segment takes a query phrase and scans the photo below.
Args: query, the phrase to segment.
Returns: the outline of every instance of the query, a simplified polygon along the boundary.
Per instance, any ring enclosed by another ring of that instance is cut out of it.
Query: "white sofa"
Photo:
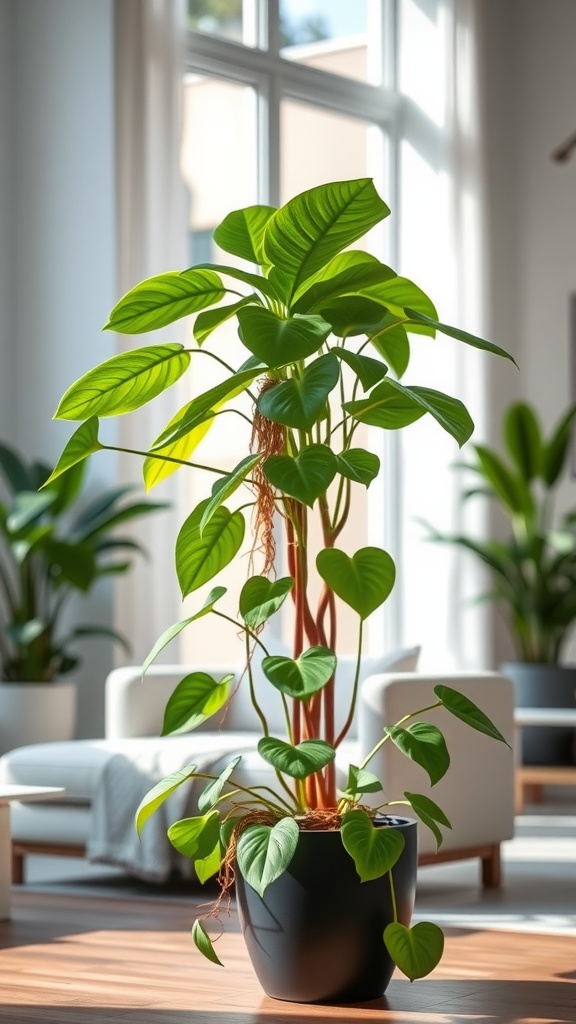
[[[236,754],[244,755],[233,775],[240,784],[274,784],[274,775],[255,749],[260,732],[242,685],[226,710],[192,733],[176,737],[159,737],[164,708],[170,692],[191,667],[154,665],[142,681],[140,667],[117,668],[107,677],[105,689],[105,739],[33,745],[16,749],[0,757],[0,783],[39,784],[65,787],[66,793],[59,802],[16,804],[11,808],[15,881],[22,879],[24,856],[31,853],[81,855],[93,862],[115,864],[150,882],[163,883],[173,869],[190,876],[191,864],[173,850],[164,833],[172,820],[197,812],[196,801],[204,783],[196,782],[182,786],[148,822],[139,841],[134,830],[134,812],[142,796],[163,776],[192,762],[211,774],[218,774]],[[444,731],[452,759],[451,770],[429,795],[444,809],[453,826],[437,856],[433,838],[426,827],[420,828],[420,863],[479,856],[484,885],[500,884],[500,843],[514,834],[513,757],[509,748],[473,731],[451,715],[436,711],[430,715]],[[510,680],[493,673],[433,676],[401,670],[412,667],[418,652],[407,652],[392,672],[373,672],[383,662],[364,665],[368,673],[361,686],[357,718],[352,736],[339,748],[337,766],[339,782],[344,783],[348,762],[357,764],[376,743],[385,725],[395,724],[406,712],[434,703],[433,685],[443,681],[468,695],[492,718],[511,744],[513,735],[513,692]],[[387,742],[369,767],[382,779],[388,799],[401,799],[404,791],[430,792],[427,775]],[[275,701],[276,693],[268,685],[260,694],[273,731],[282,729],[283,719]],[[209,666],[214,678],[231,670],[229,666]]]

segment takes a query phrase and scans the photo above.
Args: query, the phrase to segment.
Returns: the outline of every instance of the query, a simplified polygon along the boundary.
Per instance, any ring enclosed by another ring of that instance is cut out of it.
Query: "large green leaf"
[[[288,594],[292,590],[294,582],[293,577],[285,577],[272,581],[261,575],[257,575],[248,579],[245,583],[240,594],[239,605],[240,614],[248,626],[252,629],[257,629],[264,623],[282,606]]]
[[[261,306],[255,305],[247,305],[237,310],[237,317],[240,328],[239,334],[242,342],[255,356],[271,368],[276,369],[304,359],[316,353],[330,333],[331,325],[318,315],[297,315],[287,318],[281,317]]]
[[[310,430],[325,410],[328,396],[338,382],[340,371],[338,360],[331,354],[326,354],[313,361],[305,370],[301,378],[291,378],[276,385],[261,393],[258,399],[258,409],[263,416],[273,421],[298,430]]]
[[[356,611],[363,621],[387,599],[392,590],[395,579],[395,565],[389,554],[380,548],[370,546],[360,549],[350,558],[345,551],[334,548],[325,548],[319,552],[316,561],[318,572],[324,581],[342,600]]]
[[[532,501],[529,490],[525,487],[521,479],[509,469],[502,458],[495,452],[483,445],[476,445],[475,449],[481,473],[504,506],[514,513],[521,513],[530,509]]]
[[[378,475],[380,468],[380,460],[376,455],[363,449],[349,449],[336,456],[338,472],[350,480],[363,484],[367,487]]]
[[[269,219],[276,212],[274,207],[263,205],[254,205],[245,208],[233,211],[226,216],[213,232],[214,241],[222,249],[251,263],[260,264],[262,260],[262,246],[264,231]]]
[[[90,455],[103,448],[98,439],[99,422],[97,417],[92,417],[79,426],[70,438],[61,454],[53,471],[43,486],[46,487],[72,467],[80,463]]]
[[[180,681],[170,696],[166,705],[162,730],[162,736],[175,735],[191,731],[220,710],[230,697],[233,674],[226,675],[219,682],[207,673],[199,671],[188,674]]]
[[[476,730],[493,738],[509,745],[502,734],[488,716],[471,700],[459,692],[445,685],[440,684],[434,687],[434,692],[442,702],[443,706],[455,716]]]
[[[344,348],[340,347],[335,347],[330,350],[351,368],[358,378],[364,391],[368,391],[382,380],[386,375],[388,371],[388,367],[381,361],[368,356],[361,355],[351,352]]]
[[[163,327],[187,315],[217,303],[225,296],[225,290],[219,277],[213,271],[193,268],[182,272],[168,272],[142,281],[122,297],[113,309],[105,329],[127,334],[143,333]]]
[[[286,817],[277,822],[273,827],[266,825],[250,825],[239,836],[236,849],[238,866],[244,878],[262,898],[267,887],[283,873],[289,865],[297,846],[299,834],[298,826],[293,818]]]
[[[528,404],[520,402],[512,405],[507,411],[504,418],[503,431],[505,443],[508,451],[523,479],[528,482],[540,474],[541,469],[543,448],[541,432],[538,419],[534,411]]]
[[[437,727],[429,723],[421,722],[415,722],[404,728],[398,726],[386,727],[386,731],[394,743],[402,752],[425,770],[430,778],[431,785],[435,785],[446,773],[450,764],[450,756],[442,733]]]
[[[501,356],[515,363],[515,361],[511,355],[503,349],[470,333],[439,322],[432,318],[412,308],[405,308],[405,312],[409,319],[409,323],[433,328],[446,335],[461,341],[475,348]]]
[[[413,311],[433,319],[437,317],[437,313],[434,304],[422,289],[407,278],[396,276],[392,280],[363,289],[362,294],[372,297],[389,308],[396,315],[407,315],[406,307],[410,306]],[[417,327],[418,332],[434,335],[435,329],[432,323],[427,324],[419,323]]]
[[[177,788],[193,776],[196,771],[196,765],[190,764],[167,776],[158,783],[145,795],[136,811],[135,818],[136,828],[139,834],[148,819],[165,801]]]
[[[337,659],[333,652],[324,646],[316,646],[307,649],[296,659],[292,659],[286,656],[267,656],[262,661],[262,669],[267,679],[281,692],[295,699],[306,700],[325,686],[334,674]]]
[[[271,484],[280,491],[311,507],[320,495],[326,492],[338,469],[338,463],[331,449],[327,445],[317,444],[303,448],[296,457],[281,455],[269,457],[263,464],[264,474]]]
[[[389,323],[390,315],[388,309],[367,296],[357,295],[350,295],[338,297],[320,305],[319,309],[323,318],[330,323],[333,333],[337,336],[343,338],[374,334],[381,330]]]
[[[182,525],[176,541],[176,570],[183,598],[209,581],[235,557],[243,541],[245,529],[245,519],[240,511],[231,514],[224,506],[217,508],[201,534],[200,524],[209,499],[200,503]]]
[[[368,815],[359,809],[345,813],[342,820],[341,833],[343,845],[354,861],[357,872],[362,882],[378,878],[394,867],[404,848],[404,838],[400,830],[384,826],[376,827]]]
[[[205,263],[203,264],[197,264],[195,269],[204,269],[211,270],[219,274],[225,275],[247,284],[254,289],[260,292],[273,300],[280,300],[281,296],[276,290],[271,281],[259,274],[247,271],[237,267],[221,264]]]
[[[199,919],[194,922],[192,929],[192,938],[200,953],[208,960],[216,965],[223,966],[215,951],[213,944],[203,927]]]
[[[215,412],[211,410],[205,414],[205,418],[175,441],[157,449],[151,454],[145,458],[143,465],[143,479],[147,492],[178,470],[190,457],[213,425],[215,420]],[[175,422],[179,417],[175,417],[171,422]]]
[[[361,794],[379,792],[383,790],[382,784],[379,778],[372,772],[364,768],[360,768],[354,765],[349,765],[346,788],[342,795],[347,798],[355,802]]]
[[[371,179],[365,178],[354,181],[343,181],[325,184],[301,193],[276,212],[269,220],[264,237],[264,253],[267,260],[284,274],[290,283],[290,294],[294,294],[300,285],[321,269],[337,254],[363,235],[390,212],[379,196]]]
[[[435,968],[442,958],[444,946],[444,936],[440,928],[433,923],[422,921],[410,928],[405,926],[398,922],[389,923],[384,931],[384,941],[389,954],[398,968],[412,981],[427,975]]]
[[[212,495],[205,508],[200,523],[200,533],[202,534],[206,526],[210,521],[218,507],[231,495],[235,492],[245,480],[251,470],[261,460],[261,453],[245,456],[229,474],[216,481],[212,488]]]
[[[473,432],[474,424],[467,409],[461,401],[445,394],[434,390],[417,386],[406,388],[398,382],[390,381],[392,387],[410,396],[428,412],[457,442],[461,446],[468,440]]]
[[[190,355],[180,344],[172,343],[133,350],[113,357],[88,372],[68,389],[61,400],[55,415],[57,419],[81,420],[91,417],[116,415],[126,413],[139,408],[174,384],[186,370],[190,361]]]
[[[325,266],[299,289],[292,304],[292,312],[309,312],[323,304],[329,304],[331,299],[350,294],[354,294],[358,289],[382,282],[396,276],[391,268],[383,264],[375,257],[361,250],[348,250],[337,255]]]
[[[334,747],[320,739],[306,740],[295,746],[283,740],[268,736],[261,739],[258,744],[258,751],[265,760],[277,770],[293,778],[302,780],[319,771],[334,760],[336,753]]]

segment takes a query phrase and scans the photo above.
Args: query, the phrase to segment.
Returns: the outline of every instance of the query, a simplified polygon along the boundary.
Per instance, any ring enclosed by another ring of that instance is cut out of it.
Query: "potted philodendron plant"
[[[38,741],[72,738],[75,722],[76,687],[64,678],[81,663],[76,646],[89,636],[101,636],[128,646],[123,636],[101,624],[72,624],[68,616],[71,601],[88,594],[100,579],[129,570],[132,553],[141,549],[135,541],[118,534],[116,527],[164,506],[142,498],[128,499],[130,487],[110,489],[89,499],[84,496],[84,463],[80,462],[52,480],[47,488],[40,490],[50,476],[52,467],[39,460],[26,460],[14,447],[3,442],[0,446],[0,475],[5,497],[0,503],[0,751]]]
[[[502,448],[498,450],[483,444],[473,445],[473,462],[459,467],[471,475],[472,485],[464,494],[465,500],[478,496],[489,499],[502,515],[497,538],[480,539],[465,535],[447,535],[432,531],[434,540],[448,541],[472,553],[490,572],[492,589],[484,596],[504,611],[505,619],[516,650],[517,660],[504,663],[501,668],[514,682],[518,706],[575,707],[576,667],[559,663],[576,621],[576,512],[573,508],[556,516],[555,500],[568,468],[576,407],[571,407],[562,415],[548,437],[544,435],[536,409],[526,402],[517,402],[506,408],[502,424]],[[541,728],[523,729],[523,758],[526,763],[573,763],[573,733],[569,729]]]
[[[128,413],[152,400],[182,376],[194,353],[214,351],[222,380],[178,410],[157,439],[143,444],[144,478],[149,484],[181,465],[197,467],[193,449],[231,401],[248,397],[240,411],[250,420],[252,441],[245,455],[231,471],[210,467],[217,480],[182,525],[176,543],[176,570],[184,597],[211,581],[238,553],[244,537],[246,504],[252,508],[254,551],[263,549],[261,573],[248,577],[239,594],[237,618],[218,611],[225,588],[214,587],[200,610],[168,629],[152,648],[145,669],[171,639],[202,615],[216,614],[242,632],[247,652],[245,679],[263,731],[257,750],[270,769],[270,785],[247,790],[235,784],[236,759],[201,792],[198,815],[173,824],[168,832],[174,847],[191,858],[201,880],[219,873],[225,889],[234,875],[247,946],[262,985],[272,996],[303,1001],[374,998],[384,991],[396,963],[411,979],[427,974],[441,958],[443,936],[434,924],[422,922],[410,929],[416,870],[415,820],[395,817],[398,803],[412,809],[441,840],[440,826],[450,825],[441,809],[429,798],[408,792],[389,802],[369,764],[382,743],[393,743],[427,770],[434,782],[444,774],[450,760],[438,726],[414,720],[439,708],[500,741],[498,728],[470,701],[447,686],[438,686],[431,708],[418,709],[390,727],[359,764],[350,766],[346,786],[338,790],[334,758],[353,720],[357,698],[364,621],[390,596],[396,571],[389,553],[371,545],[351,554],[337,547],[356,487],[369,487],[381,470],[377,455],[356,445],[359,424],[399,430],[427,414],[462,445],[473,431],[470,416],[460,401],[428,388],[399,383],[409,361],[408,330],[432,335],[438,330],[478,348],[505,356],[495,345],[438,323],[434,306],[419,288],[361,249],[348,248],[390,212],[369,178],[325,184],[299,195],[279,209],[259,205],[230,213],[213,234],[218,245],[246,265],[203,265],[154,277],[136,286],[113,310],[107,328],[126,333],[146,332],[195,313],[192,346],[159,343],[108,359],[68,389],[56,413],[59,418],[83,420],[62,454],[56,474],[100,449],[98,417]],[[192,728],[232,700],[231,677],[215,680],[203,672],[185,677],[166,707],[165,734]],[[335,705],[338,600],[357,613],[359,635],[356,674],[344,707]],[[265,685],[274,689],[285,710],[286,736],[271,736],[250,657],[259,646]],[[293,613],[293,657],[273,654],[260,630],[286,601]],[[137,809],[137,828],[185,780],[205,777],[192,765],[155,786]],[[247,359],[234,369],[219,348],[219,326],[234,318]],[[201,920],[192,929],[197,946],[209,959],[220,962]],[[275,576],[275,540],[282,538],[287,573]],[[313,918],[309,935],[302,922],[308,907]],[[319,523],[319,544],[313,541],[312,520]],[[250,488],[249,499],[237,495],[242,483]],[[317,603],[311,596],[314,583],[320,587]]]

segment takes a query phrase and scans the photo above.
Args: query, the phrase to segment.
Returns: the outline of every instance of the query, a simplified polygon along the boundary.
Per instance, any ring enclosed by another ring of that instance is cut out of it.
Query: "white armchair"
[[[146,826],[145,843],[137,840],[133,824],[134,811],[141,798],[158,779],[192,761],[215,775],[239,752],[243,755],[234,777],[243,784],[274,784],[274,775],[257,753],[258,727],[240,689],[228,709],[195,732],[177,737],[159,737],[166,699],[190,667],[154,665],[142,681],[140,667],[117,668],[106,679],[106,739],[43,744],[16,749],[0,757],[0,782],[65,786],[66,795],[59,803],[13,805],[12,824],[15,881],[22,878],[24,856],[31,853],[87,855],[91,861],[116,864],[152,882],[163,882],[174,868],[188,876],[192,865],[173,850],[165,836],[166,824],[178,817],[195,813],[201,785],[184,786]],[[432,795],[452,821],[453,831],[447,837],[438,858],[427,829],[421,828],[420,863],[466,857],[480,857],[484,885],[499,885],[499,843],[513,835],[513,759],[509,749],[469,729],[446,712],[437,721],[446,735],[453,763],[449,776],[435,787]],[[340,748],[337,763],[339,782],[344,783],[348,762],[357,763],[374,746],[386,725],[394,724],[403,714],[434,701],[433,684],[442,681],[466,693],[486,711],[510,741],[513,733],[513,688],[507,679],[494,674],[427,676],[401,670],[413,667],[418,652],[408,652],[392,673],[371,674],[362,682],[355,734]],[[381,777],[391,798],[400,798],[405,790],[427,793],[427,776],[387,742],[369,767]],[[282,728],[283,721],[272,704],[266,709],[274,728]],[[213,676],[230,671],[229,666],[209,667]],[[365,666],[377,672],[384,662]]]

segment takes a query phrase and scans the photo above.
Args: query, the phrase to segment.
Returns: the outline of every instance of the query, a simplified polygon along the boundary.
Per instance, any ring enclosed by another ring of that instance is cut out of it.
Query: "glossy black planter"
[[[500,671],[513,681],[515,693],[515,702],[518,707],[547,707],[551,708],[568,707],[573,709],[576,705],[576,667],[533,663],[509,662],[502,665]],[[575,741],[574,729],[555,727],[539,727],[522,728],[522,762],[528,765],[565,765],[574,763]]]
[[[384,946],[383,930],[393,919],[389,876],[361,883],[352,860],[343,847],[339,832],[322,831],[304,832],[300,834],[297,850],[286,872],[266,889],[262,899],[237,871],[236,888],[240,921],[249,955],[257,977],[265,992],[271,997],[295,1002],[352,1003],[377,999],[384,993],[395,967]],[[417,823],[412,819],[386,818],[404,834],[405,848],[393,870],[394,886],[399,921],[407,927],[410,923],[414,904],[417,863]]]

